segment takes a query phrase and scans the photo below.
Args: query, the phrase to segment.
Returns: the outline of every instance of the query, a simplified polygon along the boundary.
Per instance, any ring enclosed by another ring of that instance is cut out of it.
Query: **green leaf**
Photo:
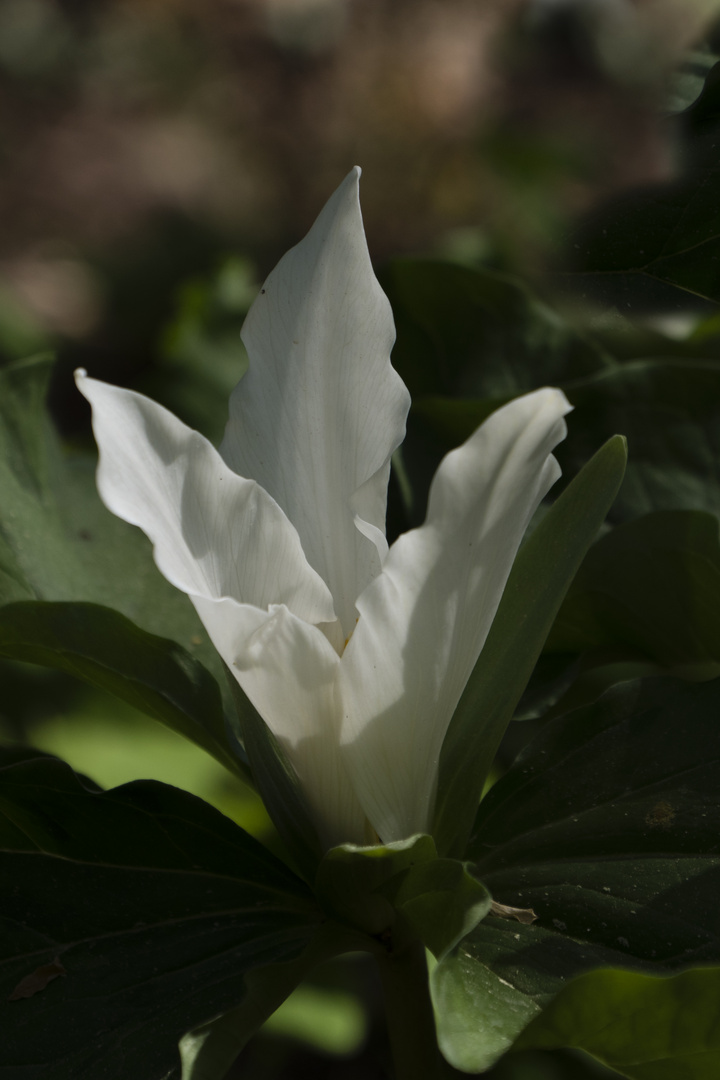
[[[150,1080],[179,1074],[178,1042],[186,1032],[246,1003],[246,1038],[264,1018],[252,1002],[252,974],[271,965],[295,964],[319,947],[322,915],[305,885],[263,847],[213,808],[184,792],[152,781],[135,782],[107,792],[89,791],[65,764],[44,758],[0,769],[0,830],[4,879],[14,883],[3,904],[0,938],[0,972],[5,998],[26,977],[58,957],[65,973],[32,996],[5,1004],[12,1013],[0,1051],[1,1068],[35,1080],[93,1080],[101,1074],[108,1080]],[[285,973],[279,980],[281,994],[289,990]],[[266,975],[269,1001],[273,975]],[[301,975],[307,968],[302,961],[294,970]]]
[[[218,685],[201,664],[175,643],[144,632],[120,614],[98,605],[31,601],[7,605],[0,609],[0,655],[62,670],[111,693],[192,740],[245,780],[250,776],[241,745],[230,741],[227,734]]]
[[[597,699],[610,686],[623,680],[654,674],[671,674],[690,679],[706,679],[720,676],[720,549],[717,518],[705,513],[689,511],[666,511],[644,516],[613,529],[594,544],[586,556],[561,607],[545,645],[542,665],[533,673],[525,703],[531,713],[540,710],[547,719]],[[552,659],[561,666],[561,676],[545,670]]]
[[[180,1051],[182,1062],[182,1080],[224,1080],[227,1071],[252,1034],[278,1009],[309,971],[324,960],[345,952],[361,950],[367,946],[365,940],[346,928],[325,922],[310,944],[297,960],[281,964],[273,964],[250,971],[245,980],[246,988],[243,1003],[222,1016],[187,1033],[180,1041]]]
[[[523,283],[496,272],[432,260],[394,260],[383,270],[382,284],[392,304],[397,330],[397,342],[393,350],[393,364],[406,383],[414,399],[427,394],[458,394],[510,398],[541,385],[580,378],[612,365],[611,357],[532,294]]]
[[[41,357],[8,365],[0,371],[0,604],[31,600],[88,602],[116,609],[148,633],[175,640],[188,653],[207,668],[226,696],[224,710],[228,718],[234,713],[219,658],[187,597],[166,582],[153,564],[150,544],[140,532],[109,513],[100,502],[95,485],[95,455],[66,453],[47,415],[44,404],[52,365],[51,357]]]
[[[529,678],[565,594],[582,559],[596,535],[622,480],[626,458],[624,439],[618,437],[605,444],[558,499],[519,551],[487,640],[452,719],[442,748],[433,833],[440,853],[462,857],[483,786],[501,738]]]
[[[538,920],[530,926],[488,915],[432,973],[441,1047],[452,1064],[472,1072],[485,1068],[507,1049],[530,1020],[558,993],[566,980],[594,967],[611,966],[657,974],[720,959],[720,921],[716,899],[720,882],[720,804],[716,796],[720,782],[720,680],[694,685],[668,679],[653,679],[617,686],[595,704],[548,723],[481,803],[468,853],[497,902],[534,911]]]
[[[720,532],[717,518],[701,512],[679,511],[654,513],[611,530],[590,549],[563,602],[545,647],[546,652],[602,654],[648,660],[666,668],[681,668],[705,675],[720,675]]]
[[[581,976],[564,988],[550,1006],[524,1030],[512,1049],[572,1047],[581,1049],[633,1080],[714,1080],[720,1074],[720,968],[701,968],[670,977],[660,978],[619,970],[602,970]]]
[[[720,476],[715,465],[720,451],[720,365],[709,361],[639,360],[572,383],[561,384],[575,410],[568,419],[568,437],[555,451],[565,476],[574,476],[598,445],[618,431],[626,437],[631,451],[625,479],[609,517],[615,523],[655,511],[675,509],[704,510],[720,515]],[[414,402],[415,419],[438,441],[442,452],[464,441],[502,400],[460,400],[429,398]]]
[[[687,306],[687,293],[714,301],[720,300],[720,280],[716,269],[720,253],[720,174],[716,149],[713,167],[699,170],[692,175],[670,184],[656,185],[622,194],[590,215],[571,236],[568,251],[572,275],[568,282],[602,304],[616,306],[619,310]]]
[[[587,376],[613,366],[610,356],[531,293],[524,284],[502,274],[445,262],[425,260],[398,260],[390,263],[380,278],[392,304],[398,337],[393,350],[393,364],[406,383],[413,399],[406,438],[395,460],[396,467],[401,460],[404,474],[404,498],[408,524],[421,524],[424,518],[429,486],[443,453],[464,438],[438,439],[421,412],[423,398],[440,395],[480,398],[494,402],[485,415],[501,402],[542,385],[554,385]],[[474,415],[469,434],[484,417]],[[606,439],[596,440],[592,450]]]

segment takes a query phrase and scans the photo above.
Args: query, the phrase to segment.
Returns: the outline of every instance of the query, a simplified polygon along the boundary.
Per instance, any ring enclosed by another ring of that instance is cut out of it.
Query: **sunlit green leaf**
[[[720,968],[701,968],[670,977],[660,978],[619,970],[602,970],[580,976],[563,989],[550,1006],[525,1029],[515,1045],[517,1049],[569,1047],[581,1048],[633,1080],[715,1080],[720,1071]]]

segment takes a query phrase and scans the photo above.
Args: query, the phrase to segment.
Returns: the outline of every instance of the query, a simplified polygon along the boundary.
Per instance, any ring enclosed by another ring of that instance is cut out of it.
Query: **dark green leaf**
[[[665,668],[680,668],[704,676],[720,674],[720,537],[718,520],[709,514],[687,511],[654,513],[613,529],[590,549],[561,607],[545,647],[547,652],[602,654],[649,661]]]
[[[0,608],[0,655],[63,670],[111,693],[191,739],[244,779],[250,778],[242,748],[227,735],[218,685],[202,665],[177,644],[144,632],[119,613],[93,604],[30,601],[10,604]]]
[[[596,212],[575,231],[571,238],[569,252],[574,286],[601,303],[635,311],[645,308],[678,308],[688,305],[687,293],[717,302],[720,298],[720,209],[720,170],[708,169],[672,184],[654,186],[623,194]]]
[[[611,365],[611,359],[589,339],[569,325],[518,281],[491,271],[426,260],[398,260],[389,264],[381,278],[392,305],[397,328],[397,342],[393,352],[393,363],[415,399],[426,394],[453,394],[510,398],[539,386],[580,378]]]
[[[43,751],[24,745],[0,745],[0,769],[27,761],[31,761],[39,759],[53,758],[54,756]]]
[[[717,961],[720,957],[720,912],[716,901],[720,880],[720,724],[720,681],[690,685],[665,678],[619,685],[594,704],[549,723],[481,803],[468,855],[476,860],[476,871],[499,902],[534,910],[539,919],[530,927],[488,916],[433,973],[442,1045],[451,1063],[470,1070],[484,1068],[504,1050],[571,977],[598,966],[620,966],[650,973],[671,972],[693,963]],[[477,1023],[485,1009],[489,1020]]]
[[[345,952],[362,950],[367,947],[367,941],[346,928],[332,923],[325,923],[310,945],[297,960],[253,969],[246,977],[246,992],[242,1004],[219,1018],[188,1033],[179,1043],[183,1066],[182,1080],[225,1080],[227,1071],[250,1036],[282,1003],[313,967],[325,960]]]
[[[720,129],[720,77],[717,63],[708,73],[700,96],[678,119],[676,133],[682,141],[678,161],[687,170],[679,179],[623,193],[589,214],[569,240],[566,261],[583,293],[635,312],[644,306],[681,307],[693,302],[687,293],[717,301],[720,297],[720,274],[717,268],[720,234],[718,195],[720,191],[720,156],[718,152]]]
[[[711,362],[642,360],[563,386],[575,410],[568,418],[568,439],[556,451],[565,476],[572,477],[598,445],[618,431],[627,438],[630,452],[626,476],[610,515],[611,521],[624,521],[655,510],[678,509],[705,510],[720,515],[720,480],[716,464],[720,454],[720,366]],[[416,422],[423,424],[444,451],[462,442],[490,412],[504,402],[496,400],[457,400],[432,398],[415,402]]]
[[[509,398],[543,385],[555,385],[612,367],[613,361],[605,352],[530,293],[523,284],[501,274],[449,263],[424,260],[400,260],[390,263],[381,279],[392,305],[397,328],[397,339],[392,362],[405,381],[416,406],[427,396],[471,397],[493,401],[485,415]],[[428,488],[441,457],[449,447],[423,420],[421,412],[412,408],[406,438],[395,464],[401,459],[405,477],[403,495],[409,524],[420,524],[424,518]],[[485,418],[474,413],[466,436]],[[450,446],[460,442],[453,431]]]
[[[483,785],[503,733],[528,680],[564,596],[587,549],[593,541],[621,482],[626,460],[625,442],[618,436],[603,447],[563,493],[523,545],[515,561],[488,639],[457,707],[442,747],[433,833],[441,853],[462,857]]]
[[[24,977],[58,957],[67,974],[31,997],[4,1005],[8,1015],[0,1055],[3,1073],[27,1080],[128,1080],[152,1080],[179,1075],[178,1040],[188,1031],[246,1002],[246,1037],[265,1017],[247,998],[246,975],[269,965],[294,963],[314,953],[323,917],[303,883],[256,841],[208,805],[182,791],[155,782],[141,781],[102,793],[88,791],[65,764],[47,758],[16,765],[0,771],[0,840],[4,846],[2,878],[14,884],[5,894],[2,913],[2,978],[5,998]],[[288,992],[286,973],[278,972],[280,993]],[[300,976],[312,960],[293,969]]]
[[[659,978],[620,970],[602,970],[581,976],[564,988],[550,1006],[525,1029],[515,1045],[516,1049],[571,1047],[580,1048],[633,1080],[714,1080],[720,1073],[720,968],[703,968],[688,971],[672,977]]]
[[[716,467],[720,449],[720,365],[695,361],[644,361],[627,364],[615,371],[565,387],[575,411],[569,419],[569,438],[557,455],[567,475],[572,475],[598,441],[617,431],[625,435],[630,448],[629,467],[610,519],[617,522],[657,510],[676,509],[704,510],[720,514],[720,478]]]
[[[523,705],[526,715],[557,715],[597,699],[608,687],[623,680],[654,674],[672,674],[691,679],[715,678],[720,674],[720,549],[717,518],[708,514],[689,511],[667,511],[648,515],[619,526],[604,536],[590,549],[567,594],[545,645],[542,663],[533,674]],[[553,660],[559,665],[560,678],[552,665]]]

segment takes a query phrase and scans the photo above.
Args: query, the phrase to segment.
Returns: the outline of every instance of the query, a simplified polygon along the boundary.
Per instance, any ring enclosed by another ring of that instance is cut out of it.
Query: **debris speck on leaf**
[[[491,907],[489,914],[497,917],[514,919],[523,924],[530,925],[538,918],[534,911],[529,908],[519,908],[506,905],[493,901]]]
[[[41,966],[20,981],[9,996],[8,1000],[19,1000],[32,997],[37,993],[45,989],[49,982],[59,976],[65,976],[67,972],[57,956],[50,964]]]

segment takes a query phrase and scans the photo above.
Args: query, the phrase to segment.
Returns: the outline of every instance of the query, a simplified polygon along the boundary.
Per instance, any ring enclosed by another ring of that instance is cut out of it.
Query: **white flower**
[[[220,654],[291,760],[311,806],[322,843],[393,841],[430,829],[440,750],[449,721],[489,631],[528,520],[561,471],[550,451],[567,433],[563,417],[570,407],[560,390],[542,389],[501,407],[459,448],[444,457],[432,484],[426,522],[387,547],[384,533],[390,456],[403,439],[410,395],[389,362],[394,333],[391,309],[372,272],[359,209],[357,168],[331,197],[307,237],[284,257],[266,281],[242,328],[251,366],[231,396],[228,426],[219,451],[159,405],[138,394],[76,374],[78,386],[91,404],[99,452],[98,489],[110,511],[143,529],[154,545],[155,561],[166,578],[189,596]]]

